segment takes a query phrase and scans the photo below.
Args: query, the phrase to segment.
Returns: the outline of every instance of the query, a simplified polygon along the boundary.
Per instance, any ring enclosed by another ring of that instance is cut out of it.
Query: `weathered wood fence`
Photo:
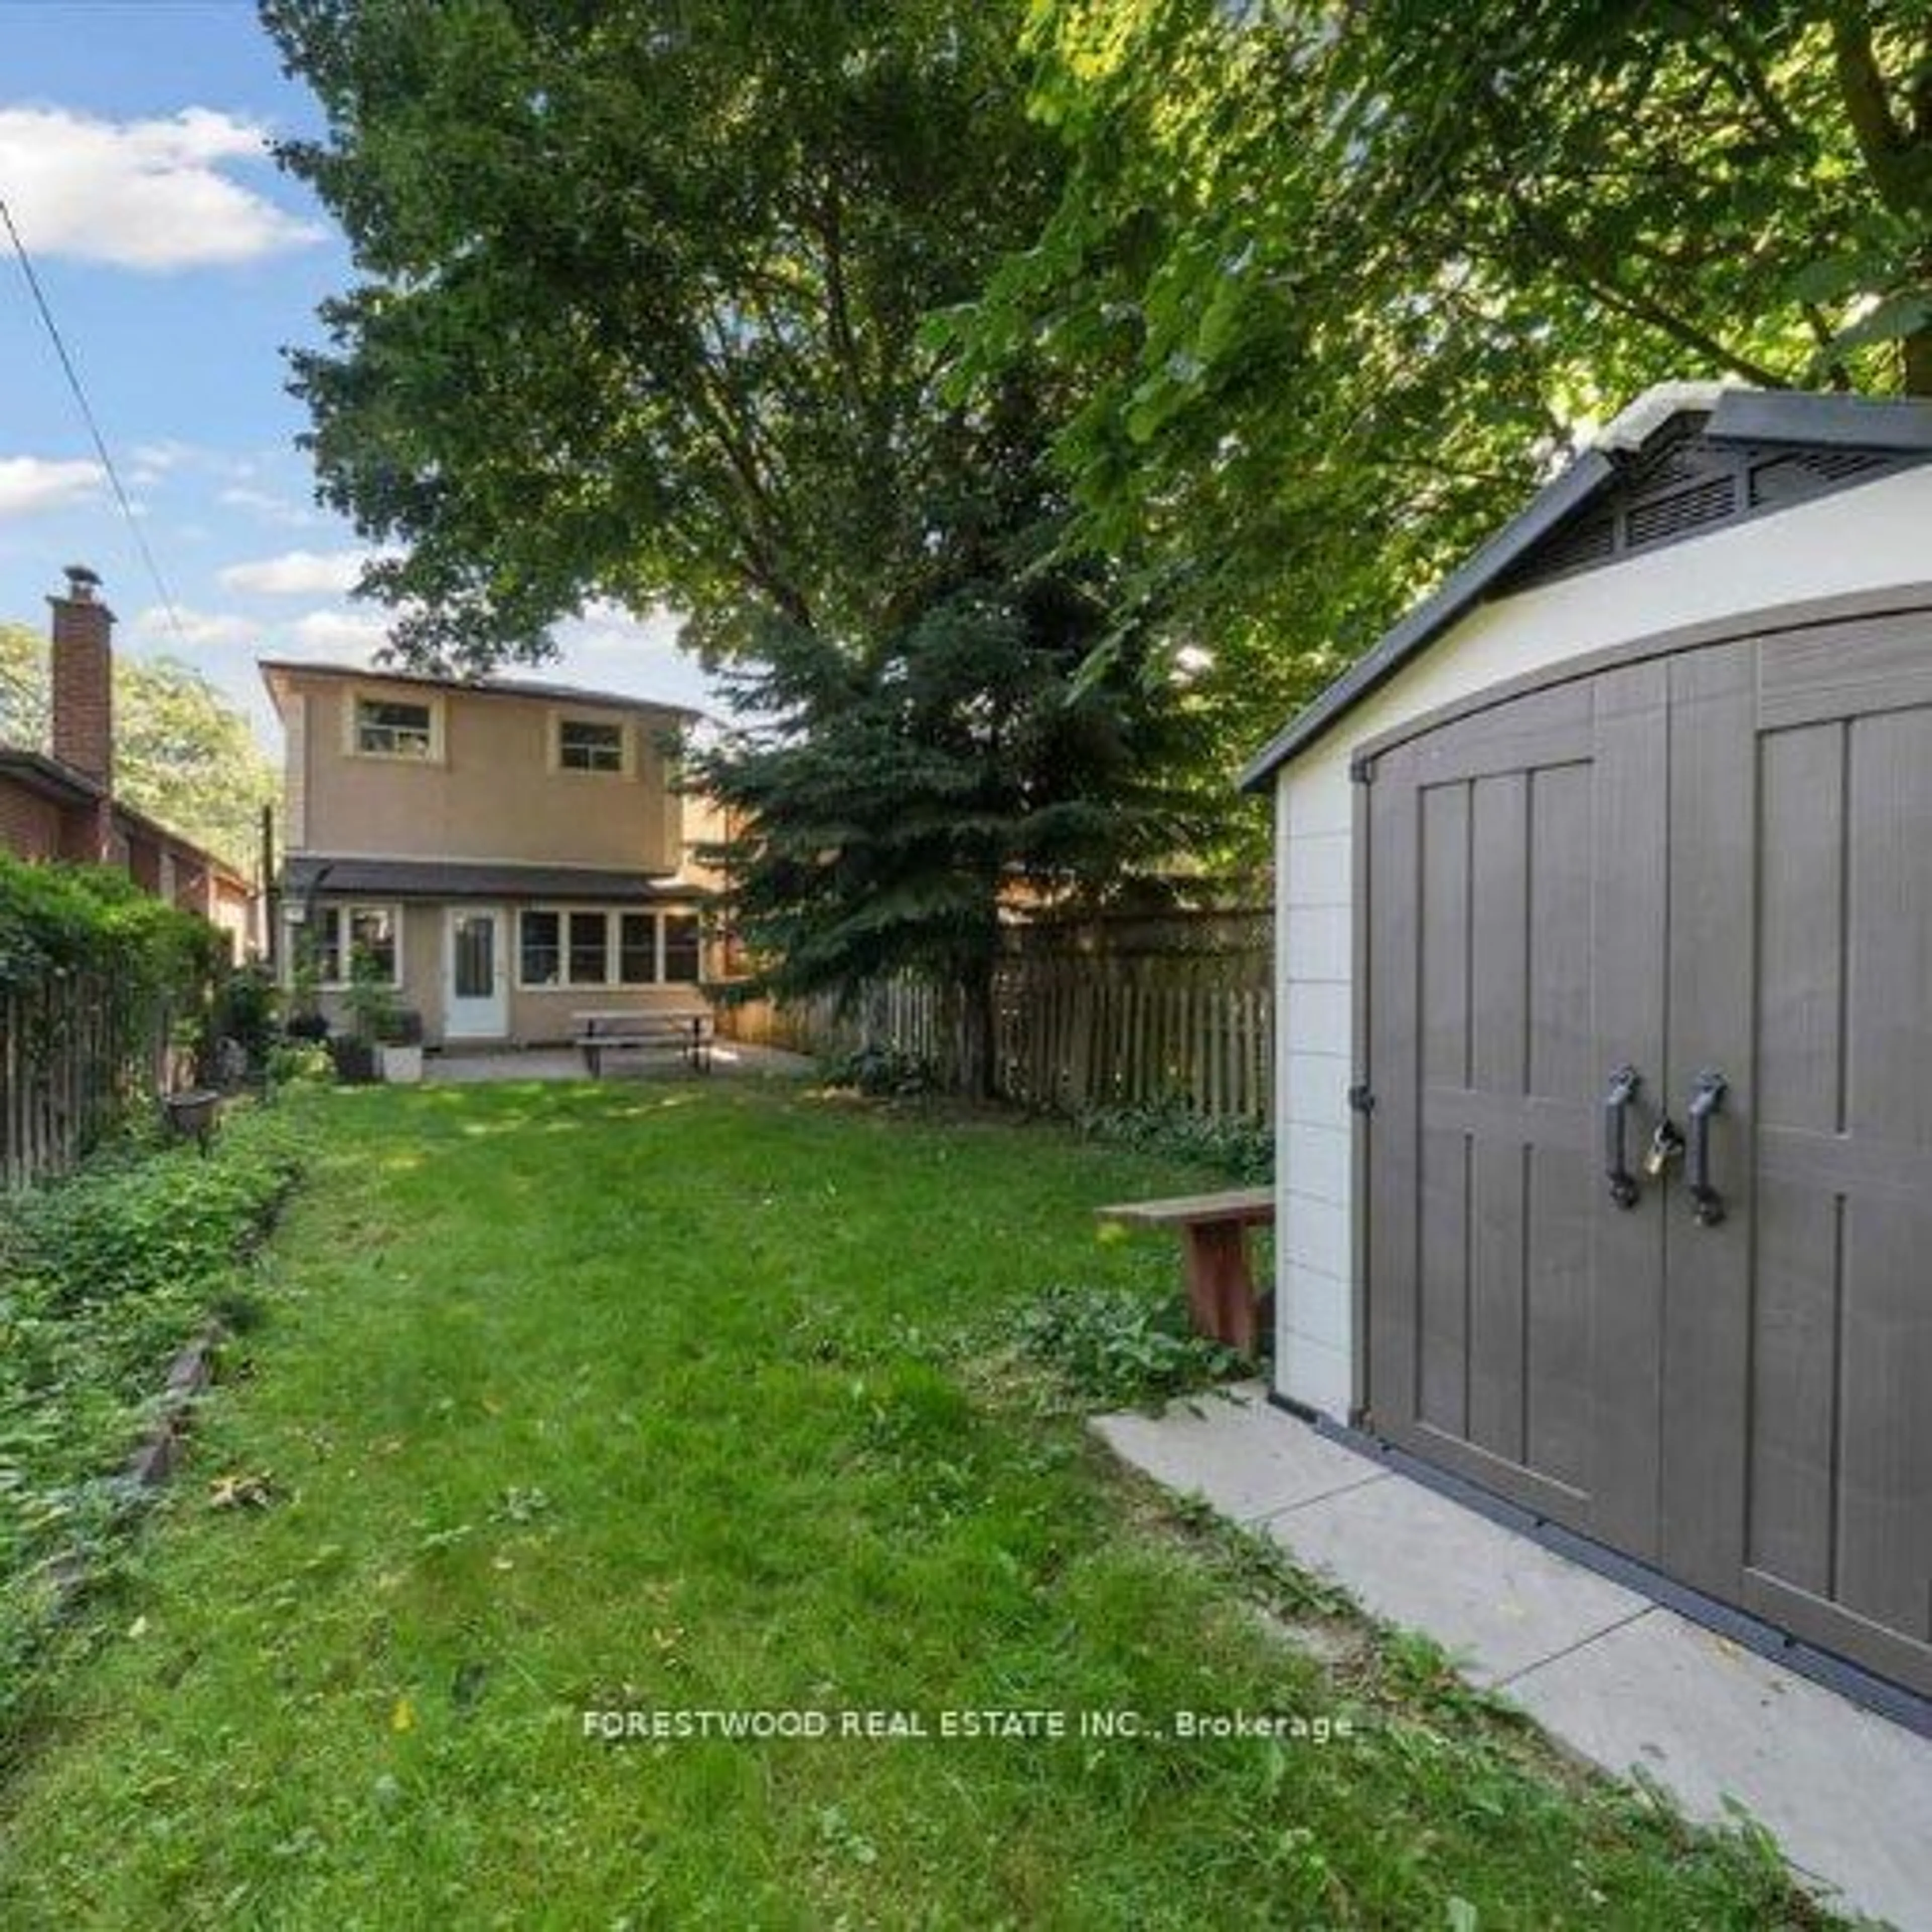
[[[1023,1106],[1070,1114],[1147,1105],[1177,1105],[1207,1117],[1267,1121],[1271,1116],[1274,1023],[1269,916],[1264,910],[1234,913],[1150,915],[1015,927],[994,979],[994,1086],[999,1096]],[[932,982],[906,976],[869,986],[842,1012],[830,998],[728,1010],[722,1024],[736,1037],[824,1055],[883,1046],[922,1060],[943,1084],[957,1085],[963,1054],[957,994]]]
[[[0,990],[0,1186],[14,1189],[64,1172],[74,1165],[122,1113],[136,1093],[160,1089],[166,1079],[170,1031],[167,1012],[158,1009],[132,1016],[105,983],[90,975],[69,975]]]

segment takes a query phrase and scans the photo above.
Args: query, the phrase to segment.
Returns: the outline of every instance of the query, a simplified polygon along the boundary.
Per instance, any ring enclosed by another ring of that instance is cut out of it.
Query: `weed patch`
[[[1071,1395],[1084,1404],[1104,1408],[1156,1407],[1166,1400],[1213,1387],[1253,1372],[1253,1362],[1232,1348],[1192,1332],[1184,1298],[1177,1292],[1153,1297],[1131,1288],[1056,1286],[1020,1311],[1012,1324],[1012,1336],[1024,1353],[1054,1373]]]
[[[1168,1159],[1195,1162],[1249,1185],[1264,1185],[1273,1178],[1275,1155],[1273,1132],[1265,1125],[1246,1120],[1203,1116],[1177,1100],[1131,1108],[1096,1109],[1081,1115],[1075,1124],[1088,1137]]]
[[[10,1747],[35,1688],[34,1660],[70,1593],[110,1574],[140,1496],[122,1471],[142,1425],[151,1418],[172,1357],[213,1318],[242,1328],[260,1314],[240,1266],[264,1235],[298,1167],[293,1124],[281,1114],[258,1108],[236,1117],[206,1158],[190,1148],[130,1139],[105,1149],[73,1178],[0,1204],[0,1756]]]

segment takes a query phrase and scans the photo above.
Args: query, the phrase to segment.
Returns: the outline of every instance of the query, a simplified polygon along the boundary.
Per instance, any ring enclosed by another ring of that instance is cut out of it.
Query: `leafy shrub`
[[[174,1292],[223,1273],[253,1244],[292,1175],[290,1158],[232,1125],[216,1142],[220,1156],[203,1158],[190,1150],[99,1161],[64,1184],[23,1196],[9,1214],[15,1273],[49,1311],[62,1314]]]
[[[830,1086],[853,1088],[865,1094],[879,1096],[910,1096],[937,1091],[940,1084],[934,1067],[923,1057],[893,1046],[874,1044],[822,1061],[821,1076]]]
[[[28,1022],[16,1034],[29,1086],[58,1081],[83,1017],[94,1038],[90,1052],[98,1070],[85,1087],[76,1125],[89,1142],[116,1124],[152,1080],[151,1048],[172,1022],[167,1037],[202,1060],[206,994],[221,943],[211,926],[142,892],[125,874],[106,867],[24,863],[0,854],[0,992],[46,991],[63,997],[27,1000]]]
[[[1074,1394],[1084,1400],[1112,1407],[1147,1406],[1232,1378],[1252,1367],[1248,1359],[1225,1344],[1192,1333],[1184,1296],[1177,1292],[1156,1298],[1126,1288],[1063,1286],[1051,1288],[1020,1312],[1014,1336],[1024,1352],[1056,1373]]]
[[[218,938],[208,925],[143,892],[123,873],[109,867],[26,863],[0,854],[0,987],[29,985],[50,975],[82,971],[101,974],[124,997],[148,997],[206,986],[218,954]]]
[[[1263,1185],[1273,1178],[1275,1154],[1274,1137],[1269,1126],[1246,1120],[1203,1117],[1175,1100],[1130,1108],[1093,1110],[1078,1118],[1078,1130],[1094,1138],[1172,1158],[1197,1162],[1251,1185]]]
[[[263,1066],[274,1041],[280,993],[270,968],[259,962],[250,962],[226,973],[217,988],[208,1030],[214,1039],[232,1039],[242,1047],[250,1069]]]
[[[296,1036],[292,1022],[289,1040],[270,1047],[266,1059],[266,1071],[272,1087],[298,1083],[326,1083],[333,1078],[333,1063],[326,1046],[316,1041]]]

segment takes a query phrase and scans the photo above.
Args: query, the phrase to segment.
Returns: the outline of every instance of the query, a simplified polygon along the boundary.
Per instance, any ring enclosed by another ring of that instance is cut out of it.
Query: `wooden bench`
[[[1100,1208],[1095,1213],[1102,1222],[1178,1228],[1180,1232],[1184,1277],[1192,1322],[1198,1332],[1250,1355],[1255,1352],[1256,1338],[1256,1298],[1246,1232],[1251,1226],[1273,1224],[1275,1210],[1274,1192],[1270,1188],[1252,1188]]]
[[[700,1008],[652,1010],[618,1010],[578,1012],[572,1016],[579,1029],[574,1037],[592,1078],[602,1078],[606,1055],[631,1052],[676,1051],[696,1072],[710,1072],[715,1028],[712,1014]]]

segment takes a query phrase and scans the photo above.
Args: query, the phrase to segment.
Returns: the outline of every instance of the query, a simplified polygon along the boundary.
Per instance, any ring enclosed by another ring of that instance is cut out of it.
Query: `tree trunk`
[[[1932,398],[1932,328],[1922,328],[1904,339],[1901,345],[1904,392],[1908,396]]]
[[[960,1090],[967,1098],[983,1101],[996,1099],[993,985],[994,970],[992,962],[977,962],[961,970],[958,982],[959,998]]]

